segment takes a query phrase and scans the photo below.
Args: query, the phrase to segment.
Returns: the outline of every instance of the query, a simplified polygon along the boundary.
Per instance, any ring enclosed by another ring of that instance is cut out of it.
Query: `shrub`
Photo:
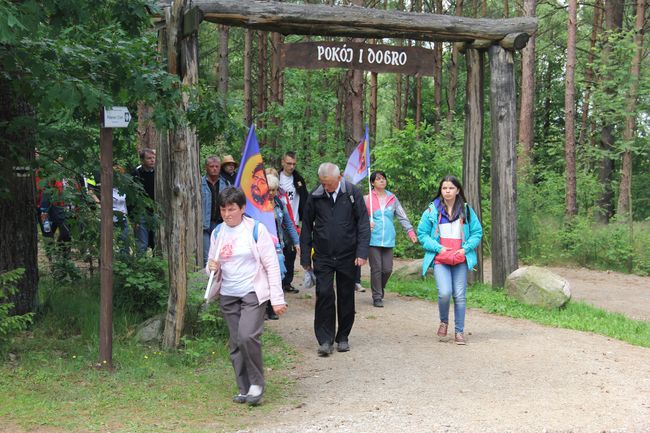
[[[156,313],[166,306],[168,297],[168,288],[166,272],[167,265],[165,260],[157,256],[136,255],[130,257],[126,257],[114,263],[114,304],[115,308],[139,314],[143,318]]]
[[[8,298],[14,295],[17,291],[17,282],[24,276],[24,268],[18,268],[14,270],[0,274],[0,352],[12,341],[14,335],[21,331],[25,330],[32,321],[33,317],[33,313],[29,313],[22,315],[11,315],[14,304],[7,301]]]

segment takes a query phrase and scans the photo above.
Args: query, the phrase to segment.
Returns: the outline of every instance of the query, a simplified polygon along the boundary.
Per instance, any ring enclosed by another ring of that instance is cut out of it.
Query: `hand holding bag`
[[[458,251],[454,251],[450,249],[444,251],[437,254],[435,258],[436,263],[444,264],[453,266],[457,265],[466,261],[465,254]]]

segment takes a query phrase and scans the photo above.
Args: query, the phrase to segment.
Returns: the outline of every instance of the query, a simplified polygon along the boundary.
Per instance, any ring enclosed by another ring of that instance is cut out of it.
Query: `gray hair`
[[[318,177],[340,177],[340,170],[338,166],[330,162],[325,162],[320,165],[318,169]]]
[[[220,164],[221,164],[221,161],[219,157],[214,155],[211,155],[207,157],[205,163],[206,167],[210,162],[215,162],[215,161]]]
[[[269,189],[273,190],[277,190],[279,187],[279,180],[275,175],[271,174],[267,174],[266,176],[267,178],[267,182]]]

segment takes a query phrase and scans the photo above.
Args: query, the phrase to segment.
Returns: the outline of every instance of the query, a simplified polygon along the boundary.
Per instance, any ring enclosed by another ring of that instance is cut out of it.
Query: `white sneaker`
[[[361,292],[365,292],[366,290],[360,283],[356,283],[355,286],[355,291]]]
[[[263,394],[264,390],[264,387],[256,385],[251,385],[249,389],[248,393],[246,397],[246,401],[249,405],[254,406],[259,405],[262,399]]]

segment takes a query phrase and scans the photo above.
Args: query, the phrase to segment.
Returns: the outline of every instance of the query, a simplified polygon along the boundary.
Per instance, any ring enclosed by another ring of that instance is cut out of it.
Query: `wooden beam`
[[[506,19],[497,19],[471,18],[423,13],[392,11],[351,6],[346,7],[311,4],[299,4],[253,0],[199,0],[191,3],[202,11],[206,21],[229,25],[290,34],[376,38],[396,38],[431,41],[463,41],[470,42],[476,39],[483,39],[497,42],[513,33],[533,34],[537,28],[537,19],[533,17],[525,17]]]
[[[490,86],[490,112],[492,137],[491,182],[492,273],[492,287],[503,287],[507,276],[518,268],[517,251],[516,177],[516,151],[517,131],[516,92],[513,53],[496,44],[489,48],[491,77]]]
[[[498,43],[504,48],[510,50],[519,50],[523,49],[526,45],[530,37],[527,33],[512,33],[507,35]]]

